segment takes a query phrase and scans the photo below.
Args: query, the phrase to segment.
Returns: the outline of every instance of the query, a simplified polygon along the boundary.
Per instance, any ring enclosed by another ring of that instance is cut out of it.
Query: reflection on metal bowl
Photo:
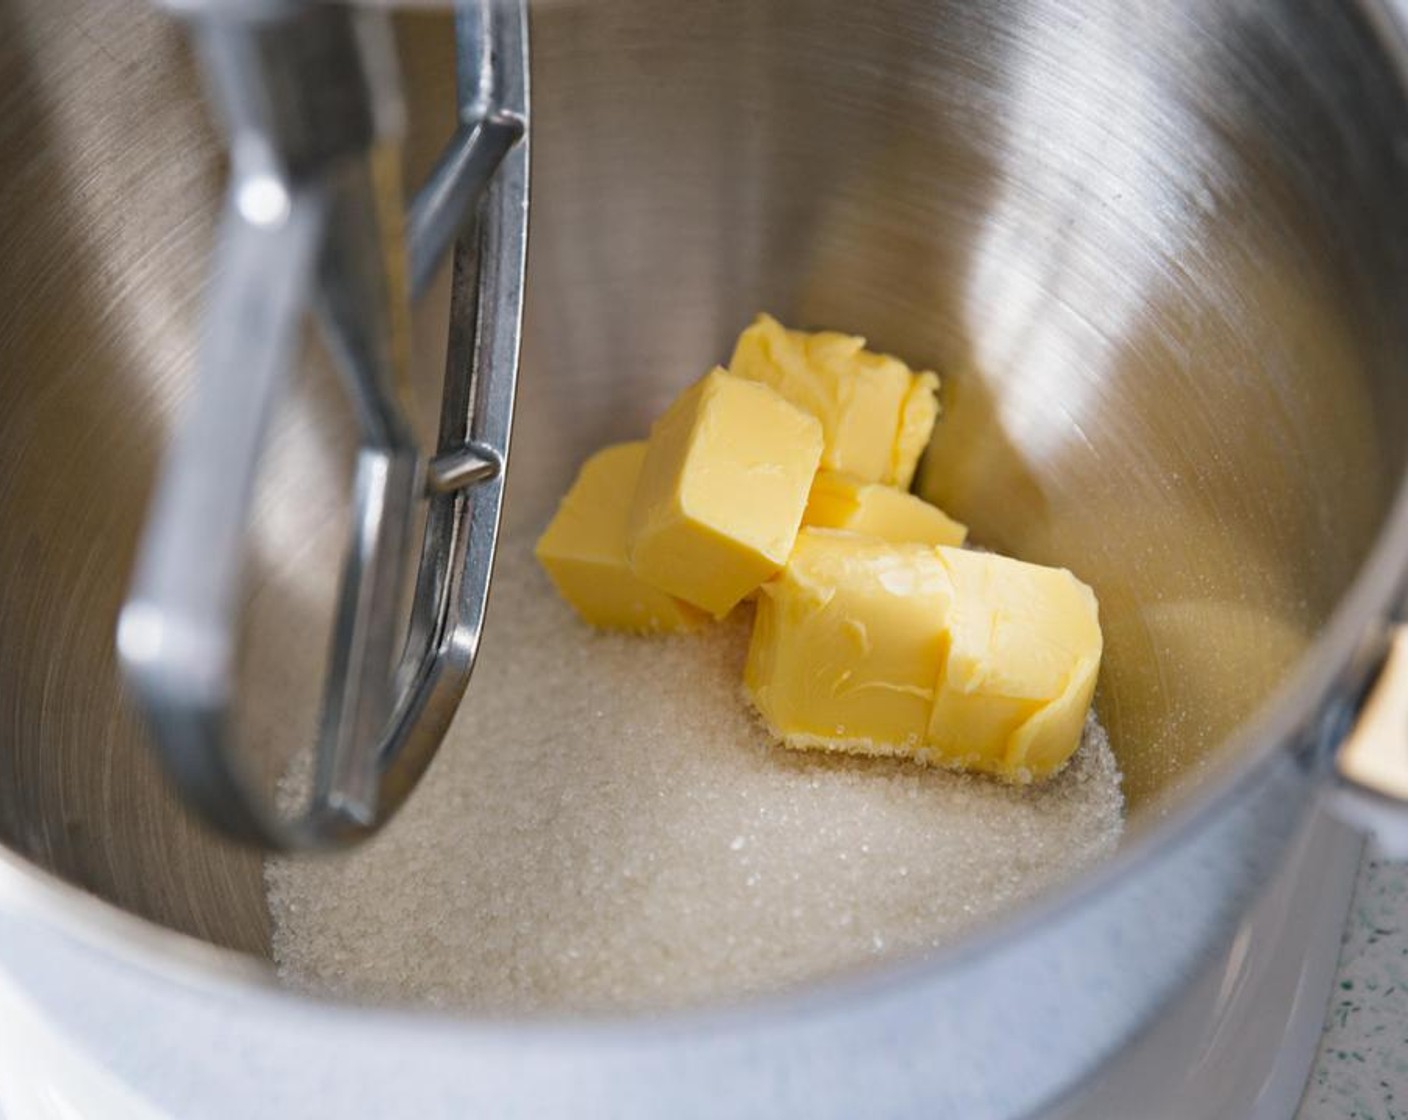
[[[168,931],[261,956],[269,949],[258,857],[217,841],[185,815],[160,778],[115,674],[111,637],[156,464],[185,396],[220,178],[216,146],[178,28],[135,3],[23,0],[0,9],[0,180],[6,184],[0,276],[0,635],[0,969],[48,1023],[154,1105],[178,1115],[292,1114],[309,1100],[345,1115],[531,1113],[1021,1116],[1075,1083],[1154,1012],[1254,895],[1327,773],[1330,720],[1366,680],[1401,588],[1408,529],[1402,486],[1408,446],[1408,166],[1403,32],[1376,3],[1119,3],[773,0],[674,6],[639,0],[544,6],[534,12],[534,185],[525,348],[506,516],[510,532],[539,524],[587,451],[642,427],[762,307],[801,325],[844,328],[946,375],[945,415],[919,485],[990,545],[1039,561],[1071,563],[1099,592],[1108,641],[1100,704],[1126,775],[1131,817],[1123,849],[1109,865],[947,954],[892,964],[758,1004],[650,1023],[496,1024],[334,1007],[251,983],[245,963]],[[312,725],[318,666],[285,636],[326,627],[353,431],[324,364],[311,349],[303,379],[279,417],[252,552],[250,724],[270,778]],[[417,177],[451,124],[451,42],[443,14],[399,19]],[[416,368],[430,408],[444,359],[444,283],[417,316]]]

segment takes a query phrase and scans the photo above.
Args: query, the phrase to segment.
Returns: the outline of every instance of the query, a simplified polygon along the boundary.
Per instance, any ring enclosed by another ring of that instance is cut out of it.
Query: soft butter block
[[[929,441],[938,412],[936,374],[914,372],[897,358],[864,350],[865,339],[834,332],[811,333],[788,330],[768,315],[762,315],[739,336],[729,367],[735,376],[769,385],[794,404],[818,418],[826,435],[822,465],[863,479],[908,488],[918,460]]]
[[[841,472],[820,470],[814,479],[803,519],[805,526],[840,529],[897,543],[914,543],[934,545],[961,545],[967,537],[967,527],[950,518],[940,509],[908,492],[880,484],[866,482]]]
[[[800,531],[792,556],[782,574],[762,587],[745,672],[745,690],[772,732],[787,745],[880,754],[912,754],[922,747],[946,648],[945,622],[953,597],[947,570],[934,549],[922,545],[893,544],[844,532],[807,528]]]
[[[1079,744],[1084,720],[1092,699],[1102,651],[1097,601],[1091,589],[1066,570],[1040,566],[993,554],[943,547],[937,550],[953,587],[953,605],[948,617],[948,642],[926,741],[936,761],[994,774],[1021,783],[1045,778],[1061,768]]]
[[[822,424],[765,384],[738,378],[716,368],[678,398],[653,427],[628,519],[628,553],[633,571],[640,580],[720,617],[782,567],[792,550],[823,445]]]
[[[644,440],[606,447],[586,461],[534,551],[561,595],[587,623],[601,628],[641,632],[683,631],[696,627],[708,618],[703,612],[643,582],[633,572],[627,558],[626,529],[631,501],[648,448]]]

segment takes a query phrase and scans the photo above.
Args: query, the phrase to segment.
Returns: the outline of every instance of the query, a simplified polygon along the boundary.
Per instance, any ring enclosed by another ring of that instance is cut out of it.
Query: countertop
[[[1408,1120],[1408,864],[1386,862],[1367,855],[1361,864],[1356,891],[1343,938],[1338,972],[1317,1059],[1296,1120]]]

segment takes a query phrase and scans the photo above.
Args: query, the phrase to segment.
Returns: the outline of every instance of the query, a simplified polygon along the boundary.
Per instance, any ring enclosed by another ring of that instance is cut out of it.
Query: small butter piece
[[[937,550],[953,586],[953,605],[948,618],[949,641],[927,734],[927,744],[939,762],[989,772],[1016,782],[1039,780],[1060,769],[1079,744],[1084,720],[1092,699],[1102,651],[1097,601],[1091,589],[1066,570],[1040,566],[992,554],[942,547]]]
[[[782,575],[762,586],[745,672],[745,690],[772,732],[787,745],[880,754],[912,754],[922,746],[946,647],[945,624],[953,593],[946,568],[933,548],[914,544],[894,544],[839,531],[804,528]]]
[[[916,543],[934,545],[962,545],[968,530],[935,506],[905,491],[881,484],[869,483],[841,472],[820,470],[813,482],[803,520],[805,526],[841,529],[897,543]]]
[[[720,617],[782,567],[791,552],[823,446],[821,423],[767,386],[715,369],[678,398],[653,426],[627,527],[629,561],[639,579]]]
[[[790,331],[768,315],[762,315],[739,336],[730,364],[732,375],[768,384],[794,404],[820,419],[825,435],[824,468],[848,472],[865,481],[908,487],[918,460],[929,441],[938,409],[936,394],[939,379],[932,373],[914,373],[900,359],[864,350],[865,339],[833,332]]]
[[[901,409],[900,423],[892,452],[888,482],[892,485],[907,490],[911,485],[919,460],[929,444],[939,412],[938,392],[940,384],[937,375],[929,372],[915,374]]]
[[[694,628],[708,619],[703,612],[643,582],[632,572],[627,558],[626,525],[631,501],[646,454],[647,443],[640,441],[609,446],[586,460],[534,551],[561,595],[587,623],[597,627],[640,632],[678,631]]]

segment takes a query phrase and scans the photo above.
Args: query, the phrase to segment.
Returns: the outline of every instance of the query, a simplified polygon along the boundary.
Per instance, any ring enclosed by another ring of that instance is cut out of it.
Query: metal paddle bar
[[[204,325],[194,397],[162,469],[117,636],[123,670],[148,719],[166,768],[187,800],[212,824],[239,840],[279,850],[342,847],[375,832],[406,799],[440,744],[465,689],[478,645],[499,519],[519,353],[527,215],[528,30],[523,0],[485,0],[456,9],[459,125],[427,181],[407,207],[399,187],[400,91],[386,15],[308,0],[178,0],[174,4],[190,21],[203,68],[229,134],[231,171]],[[283,816],[250,782],[235,740],[236,662],[244,553],[255,485],[270,419],[293,368],[304,318],[311,311],[320,324],[358,418],[360,442],[352,490],[354,513],[342,574],[309,801],[295,816]],[[396,392],[407,374],[409,305],[454,247],[450,336],[438,444],[431,453],[419,449]],[[400,610],[417,502],[428,502],[411,617]]]

